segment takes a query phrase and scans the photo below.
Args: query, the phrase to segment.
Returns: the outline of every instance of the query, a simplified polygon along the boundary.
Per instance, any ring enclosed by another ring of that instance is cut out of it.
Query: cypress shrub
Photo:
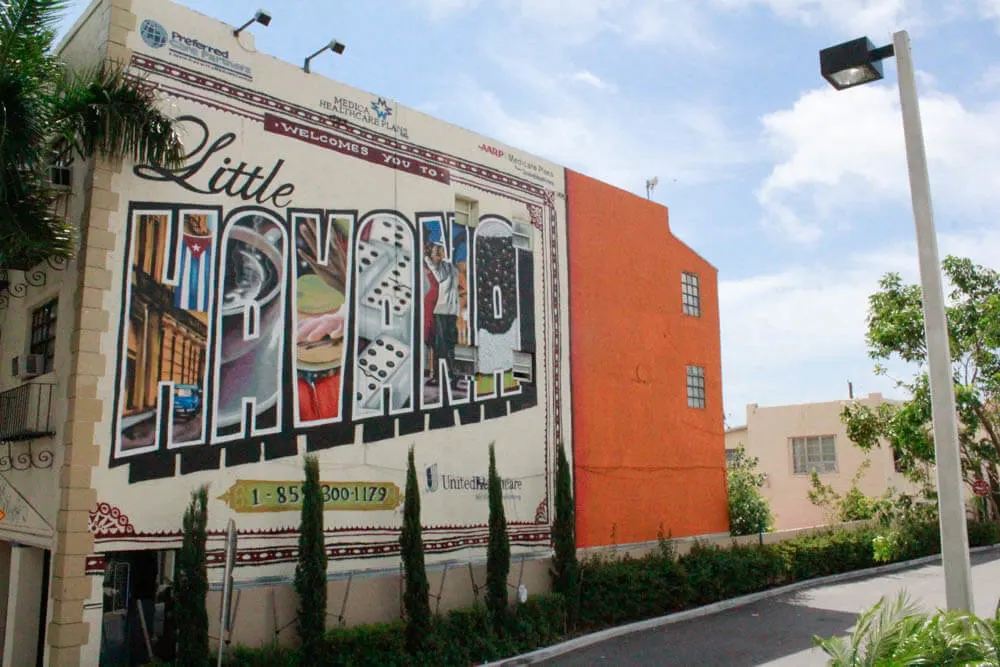
[[[324,522],[324,505],[320,485],[318,459],[314,456],[306,456],[304,463],[305,481],[302,487],[302,502],[299,535],[299,553],[295,572],[294,585],[299,600],[297,623],[297,629],[301,642],[300,654],[304,665],[320,664],[324,651],[324,638],[326,627],[327,601],[327,588],[326,583],[327,557],[325,549]]]
[[[408,651],[416,654],[425,648],[431,629],[431,614],[429,602],[429,585],[425,565],[420,514],[420,498],[415,465],[413,447],[409,451],[403,515],[403,523],[400,537],[401,553],[405,579],[404,606],[406,615],[405,644]]]
[[[495,630],[499,633],[503,632],[506,622],[508,603],[508,586],[507,582],[510,566],[510,547],[504,510],[501,483],[496,467],[494,442],[489,445],[489,465],[488,488],[489,510],[489,529],[487,563],[487,579],[486,606],[490,614]]]
[[[554,546],[553,567],[553,590],[563,596],[565,601],[567,622],[571,628],[575,626],[579,607],[579,564],[577,558],[575,539],[575,511],[570,467],[561,441],[558,446],[555,486],[555,516],[552,532]]]
[[[208,616],[206,602],[208,583],[206,567],[207,513],[207,486],[202,486],[193,492],[190,503],[183,516],[183,532],[182,545],[177,558],[176,595],[176,619],[179,642],[176,657],[177,667],[205,667],[209,655],[208,638]]]

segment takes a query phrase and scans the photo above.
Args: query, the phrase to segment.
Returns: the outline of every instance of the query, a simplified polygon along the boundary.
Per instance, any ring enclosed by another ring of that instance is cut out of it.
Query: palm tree
[[[830,667],[893,667],[905,665],[974,665],[978,667],[1000,666],[1000,604],[993,619],[982,619],[968,612],[950,611],[939,611],[931,615],[912,602],[904,590],[892,602],[883,597],[871,608],[859,615],[850,635],[827,638],[814,637],[814,643],[828,655]]]
[[[55,28],[67,6],[67,0],[0,0],[0,268],[27,268],[49,257],[67,258],[74,248],[72,226],[55,212],[57,193],[49,184],[46,170],[55,162],[80,157],[126,158],[158,166],[175,167],[183,161],[182,147],[171,120],[157,109],[153,91],[136,77],[126,74],[124,66],[107,64],[72,71],[53,51]]]

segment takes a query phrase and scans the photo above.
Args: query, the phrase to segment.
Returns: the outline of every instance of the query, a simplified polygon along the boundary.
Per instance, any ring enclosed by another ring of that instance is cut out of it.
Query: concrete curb
[[[766,590],[655,618],[610,628],[517,656],[486,664],[481,667],[492,667],[534,664],[611,639],[634,633],[713,614],[754,603],[758,601],[809,588],[891,573],[940,561],[940,553],[912,560],[806,580]],[[970,549],[970,555],[1000,549],[999,544]]]

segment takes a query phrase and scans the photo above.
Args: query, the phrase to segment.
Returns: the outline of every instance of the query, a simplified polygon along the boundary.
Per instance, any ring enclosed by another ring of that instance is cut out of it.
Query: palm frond
[[[891,602],[884,597],[869,609],[859,615],[850,635],[826,640],[814,637],[814,643],[831,657],[830,665],[848,667],[876,667],[881,665],[896,664],[892,658],[902,644],[922,623],[926,615],[909,597],[904,590]]]
[[[183,161],[183,147],[170,119],[158,108],[156,98],[151,88],[140,79],[126,74],[124,68],[105,64],[75,75],[68,75],[61,80],[53,111],[53,149],[62,152],[73,149],[86,156],[98,154],[112,158],[128,158],[139,163],[169,167],[179,166]]]
[[[25,170],[7,170],[0,171],[0,177],[6,182],[4,196],[0,197],[0,267],[10,268],[31,266],[49,257],[70,257],[74,248],[75,241],[72,229],[65,219],[54,213],[55,194],[38,174]]]
[[[36,50],[46,53],[51,51],[57,26],[68,6],[68,0],[4,0],[0,5],[0,71],[6,70],[11,63],[11,56],[27,49]]]

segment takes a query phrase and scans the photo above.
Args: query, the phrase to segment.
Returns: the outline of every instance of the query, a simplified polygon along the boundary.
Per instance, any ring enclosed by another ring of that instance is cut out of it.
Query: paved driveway
[[[811,646],[812,635],[829,636],[846,633],[853,625],[858,612],[871,606],[883,595],[892,597],[904,588],[928,609],[944,606],[945,602],[943,571],[940,564],[932,564],[890,574],[802,590],[715,614],[617,638],[557,657],[541,664],[566,667],[587,665],[745,667],[762,665],[777,667],[825,665],[825,654]],[[1000,598],[1000,553],[993,550],[973,555],[973,594],[978,615],[992,616]]]

